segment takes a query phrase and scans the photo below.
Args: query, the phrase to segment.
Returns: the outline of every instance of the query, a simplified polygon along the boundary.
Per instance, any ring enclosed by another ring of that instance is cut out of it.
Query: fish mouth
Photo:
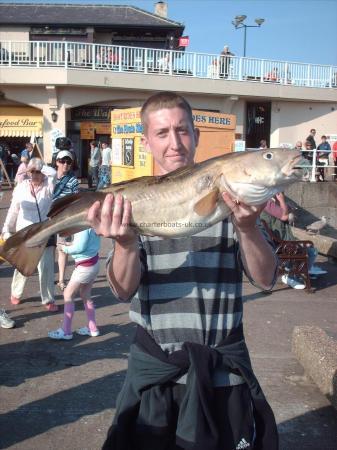
[[[293,177],[305,179],[309,179],[310,175],[310,167],[308,161],[300,154],[294,156],[281,170],[282,173],[288,177]]]

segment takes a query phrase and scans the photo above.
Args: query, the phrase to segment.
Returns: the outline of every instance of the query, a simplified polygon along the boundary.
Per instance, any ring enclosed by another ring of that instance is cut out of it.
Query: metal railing
[[[313,182],[326,180],[328,181],[333,180],[337,181],[336,177],[337,167],[332,156],[332,151],[328,150],[307,149],[303,149],[302,152],[303,156],[308,160],[308,165],[306,166],[310,172],[310,176],[307,181]],[[322,177],[322,179],[319,178]]]
[[[96,44],[48,41],[0,41],[0,66],[19,67],[34,67],[38,68],[61,67],[68,69],[83,69],[168,75],[173,76],[183,76],[213,79],[225,79],[239,81],[245,81],[320,88],[337,88],[337,67],[324,65],[290,62],[233,56],[227,57],[211,54],[184,52],[178,51]]]

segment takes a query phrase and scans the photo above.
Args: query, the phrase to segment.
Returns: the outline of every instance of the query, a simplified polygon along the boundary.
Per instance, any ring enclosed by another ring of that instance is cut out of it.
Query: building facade
[[[9,146],[16,153],[28,139],[38,142],[47,162],[51,161],[55,141],[58,136],[67,135],[72,140],[80,165],[79,176],[86,176],[89,144],[91,139],[109,142],[111,137],[111,112],[117,109],[137,107],[154,91],[170,90],[182,93],[196,110],[233,114],[236,116],[236,139],[243,140],[248,148],[258,148],[260,139],[266,139],[269,146],[292,145],[298,140],[304,140],[309,133],[310,128],[316,128],[317,136],[337,134],[337,99],[336,78],[337,68],[325,66],[260,60],[253,67],[249,58],[230,57],[228,74],[219,72],[219,55],[205,55],[186,52],[178,45],[185,29],[182,25],[167,18],[167,4],[158,2],[153,13],[130,7],[90,6],[85,10],[77,5],[35,5],[37,11],[25,9],[25,5],[0,5],[0,144]],[[276,65],[278,69],[279,77],[271,80],[265,76]]]

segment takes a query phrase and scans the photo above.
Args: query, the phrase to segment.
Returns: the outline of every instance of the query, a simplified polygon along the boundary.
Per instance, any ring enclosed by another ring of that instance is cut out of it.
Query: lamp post
[[[247,28],[251,28],[260,27],[265,21],[265,19],[261,18],[256,18],[255,21],[256,25],[246,25],[244,22],[247,17],[246,15],[238,15],[240,16],[236,16],[232,22],[233,26],[234,24],[235,29],[244,28],[244,48],[243,55],[245,58],[246,54],[246,32]]]

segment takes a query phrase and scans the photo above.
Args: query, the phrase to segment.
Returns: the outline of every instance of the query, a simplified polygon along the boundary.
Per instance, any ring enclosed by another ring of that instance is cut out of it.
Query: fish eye
[[[263,154],[263,158],[264,158],[268,160],[274,159],[273,158],[273,153],[269,152]]]

